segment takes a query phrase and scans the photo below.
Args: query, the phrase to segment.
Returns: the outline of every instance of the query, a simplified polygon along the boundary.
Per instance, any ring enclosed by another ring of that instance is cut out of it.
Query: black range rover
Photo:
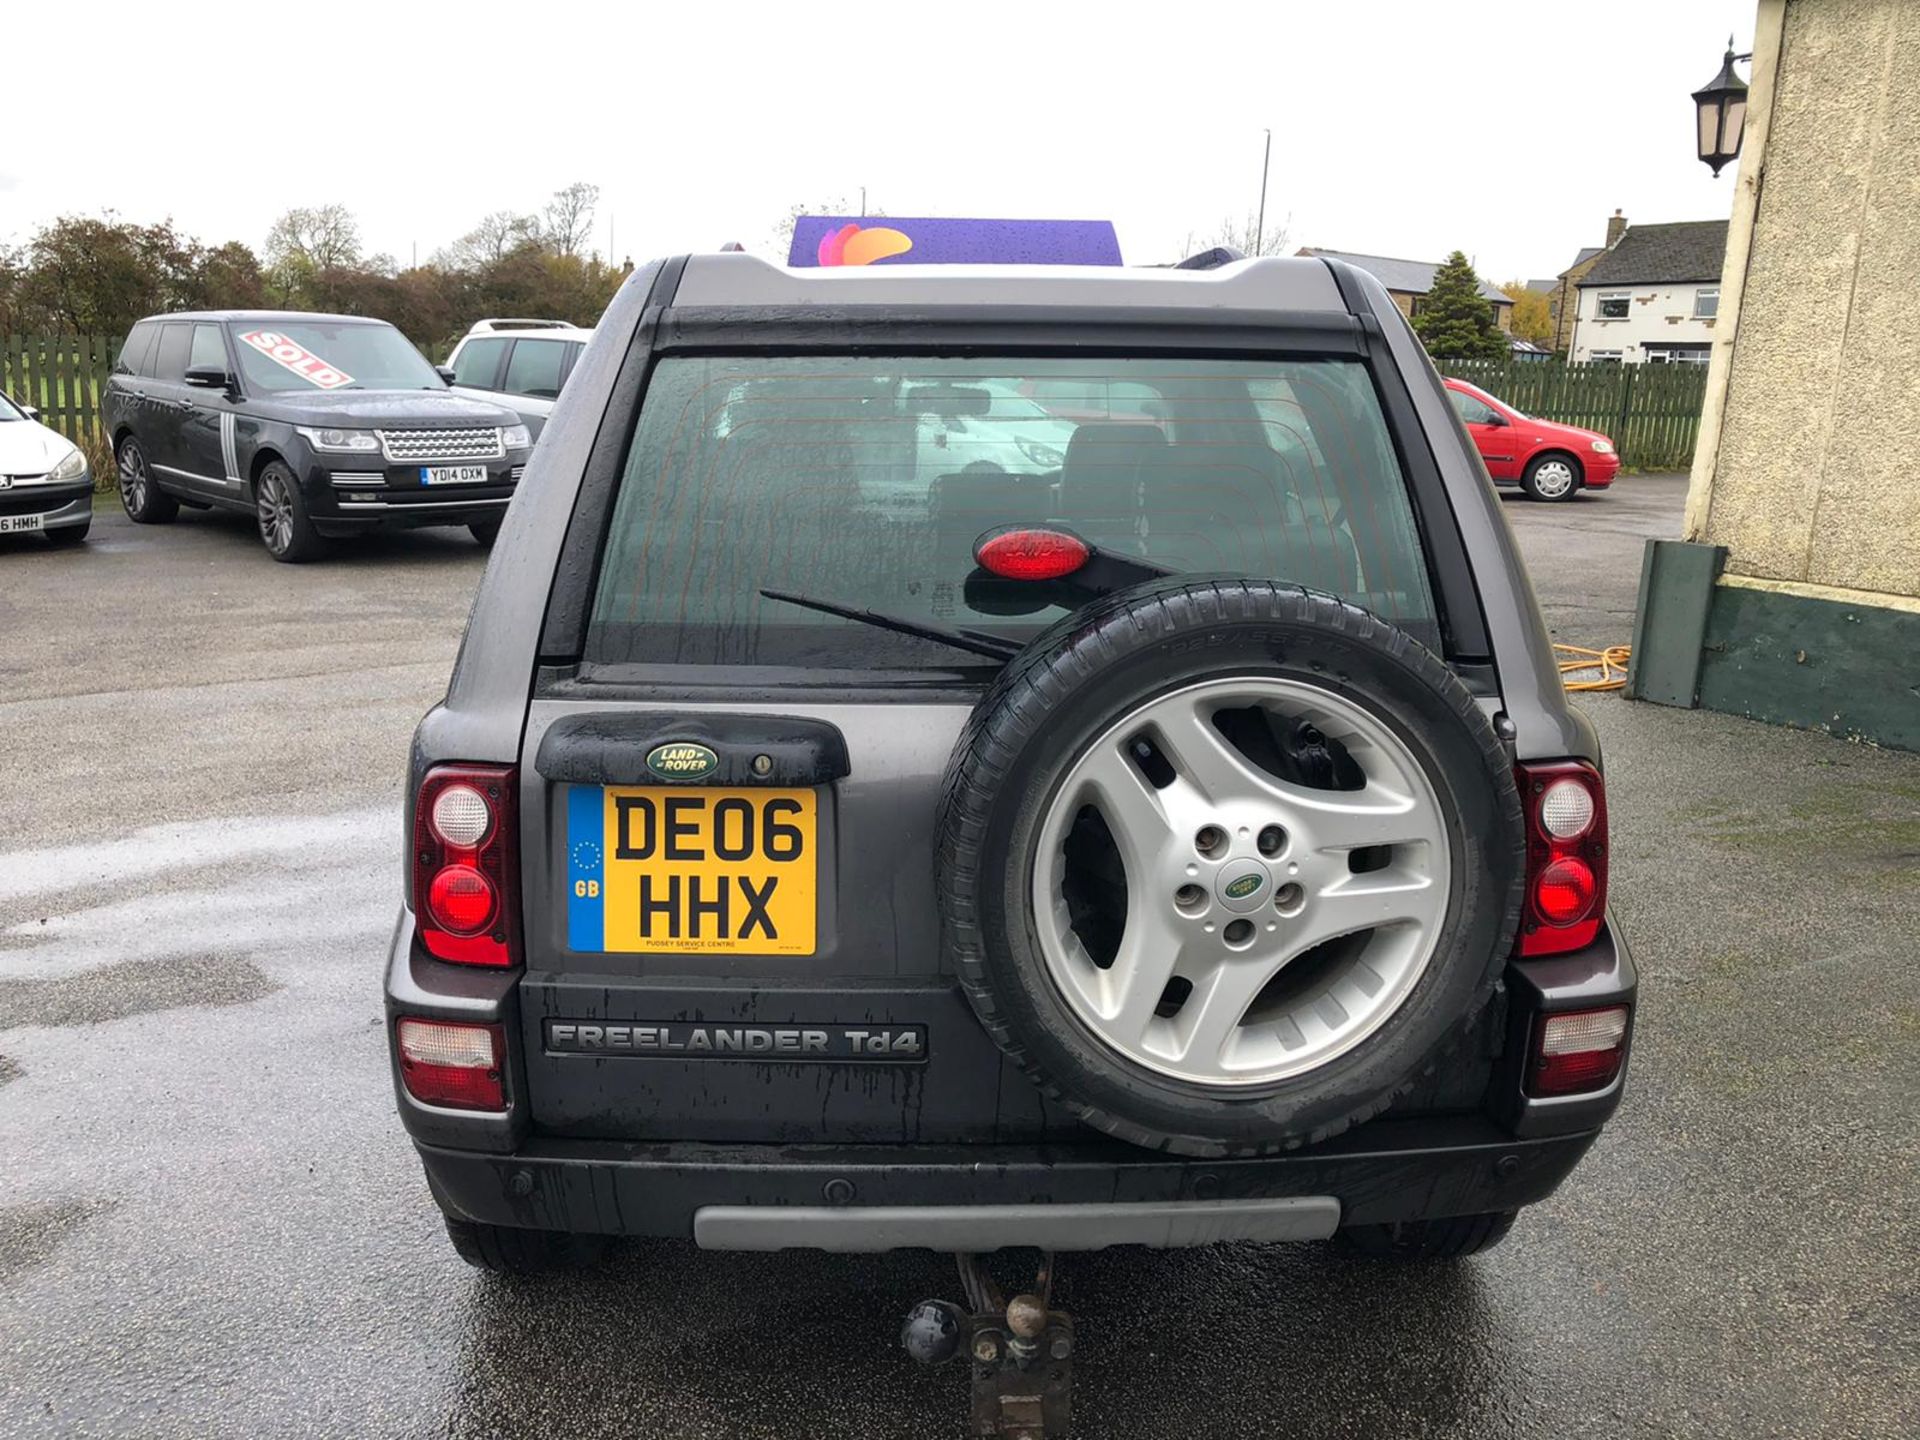
[[[115,448],[122,501],[137,524],[167,523],[181,506],[246,510],[256,515],[263,542],[275,559],[296,563],[319,554],[328,539],[385,526],[464,525],[483,544],[493,543],[532,444],[526,426],[506,408],[450,394],[445,377],[391,324],[366,318],[281,312],[193,312],[145,319],[134,327],[109,380],[102,403]]]

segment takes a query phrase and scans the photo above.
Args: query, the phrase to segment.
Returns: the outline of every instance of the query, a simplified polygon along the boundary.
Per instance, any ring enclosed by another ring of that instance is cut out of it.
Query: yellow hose
[[[1559,664],[1565,689],[1571,692],[1593,692],[1618,690],[1626,683],[1631,646],[1623,644],[1598,650],[1556,643],[1553,648],[1562,657]],[[1598,672],[1577,679],[1586,672]]]

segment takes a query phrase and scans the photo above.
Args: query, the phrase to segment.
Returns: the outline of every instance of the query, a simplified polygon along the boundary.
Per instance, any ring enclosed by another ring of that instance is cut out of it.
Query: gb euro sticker
[[[327,363],[289,338],[272,331],[252,331],[241,334],[239,338],[282,367],[325,391],[351,384],[354,378]]]

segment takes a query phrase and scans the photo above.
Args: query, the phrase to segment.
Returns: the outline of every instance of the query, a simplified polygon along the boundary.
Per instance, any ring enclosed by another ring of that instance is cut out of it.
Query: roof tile
[[[1716,281],[1721,277],[1728,230],[1727,220],[1631,226],[1612,250],[1602,257],[1578,284],[1582,288],[1600,285],[1645,284]]]

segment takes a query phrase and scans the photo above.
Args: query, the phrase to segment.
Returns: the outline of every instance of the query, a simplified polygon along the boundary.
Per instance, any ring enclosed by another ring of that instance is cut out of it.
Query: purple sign
[[[893,262],[923,264],[1060,264],[1117,266],[1123,263],[1113,225],[1105,221],[1013,220],[802,216],[795,222],[788,264],[796,267],[869,265]]]

